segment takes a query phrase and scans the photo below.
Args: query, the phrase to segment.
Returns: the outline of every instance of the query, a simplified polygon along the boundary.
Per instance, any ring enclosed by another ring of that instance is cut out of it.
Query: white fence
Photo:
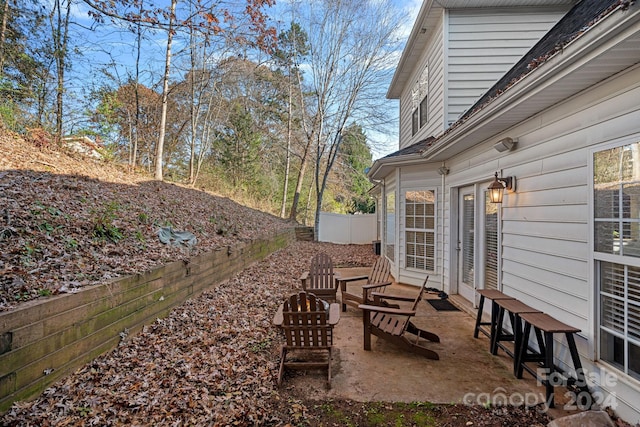
[[[346,244],[369,244],[377,239],[377,233],[376,214],[369,214],[347,215],[322,212],[320,214],[319,233],[318,240],[322,242],[326,242]]]

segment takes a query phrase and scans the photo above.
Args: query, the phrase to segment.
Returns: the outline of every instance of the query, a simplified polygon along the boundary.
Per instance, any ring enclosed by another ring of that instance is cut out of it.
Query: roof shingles
[[[547,61],[557,53],[561,51],[566,45],[581,35],[593,25],[619,7],[623,9],[633,2],[629,0],[582,0],[577,4],[546,34],[499,80],[471,107],[461,117],[456,123],[463,121],[489,103],[536,68]]]
[[[432,145],[435,140],[435,137],[429,137],[419,141],[407,147],[401,149],[388,155],[383,157],[383,159],[387,159],[397,157],[414,154],[421,154],[428,148]]]

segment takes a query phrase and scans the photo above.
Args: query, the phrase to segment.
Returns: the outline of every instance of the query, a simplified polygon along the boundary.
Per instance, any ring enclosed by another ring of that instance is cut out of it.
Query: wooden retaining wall
[[[295,233],[293,228],[250,243],[240,244],[195,257],[186,262],[178,261],[136,275],[118,279],[105,284],[82,288],[77,293],[60,295],[27,303],[12,311],[0,313],[0,412],[6,411],[14,401],[36,397],[55,381],[103,353],[114,348],[121,339],[120,334],[126,329],[130,334],[140,330],[143,325],[152,323],[156,318],[166,316],[171,309],[213,285],[220,283],[251,264],[288,245],[295,240]]]
[[[295,228],[296,238],[299,241],[314,241],[314,229],[315,228],[311,227],[298,226]]]

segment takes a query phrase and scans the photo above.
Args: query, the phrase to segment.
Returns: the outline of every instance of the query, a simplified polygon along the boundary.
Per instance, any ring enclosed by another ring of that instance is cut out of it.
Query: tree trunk
[[[67,54],[69,21],[70,17],[71,1],[67,0],[67,6],[65,15],[63,15],[61,0],[56,0],[54,6],[54,11],[56,22],[53,26],[53,21],[54,17],[52,16],[52,28],[54,48],[54,53],[56,65],[56,76],[57,80],[56,89],[56,116],[55,137],[58,144],[62,144],[63,128],[63,124],[64,80]]]
[[[308,140],[307,144],[304,149],[300,167],[297,178],[296,187],[293,197],[291,209],[290,214],[290,219],[295,220],[297,215],[297,211],[300,200],[300,197],[305,176],[309,161],[309,153],[311,144],[311,140]]]
[[[139,80],[140,74],[140,59],[141,53],[142,27],[139,21],[137,24],[136,54],[135,71],[135,82],[134,86],[135,106],[134,133],[132,134],[131,149],[130,166],[133,170],[137,163],[137,156],[139,136],[140,108]],[[142,12],[143,6],[143,1],[140,4],[140,12]]]
[[[286,207],[288,188],[288,183],[290,171],[291,153],[292,124],[292,91],[291,72],[291,68],[289,65],[288,81],[289,85],[288,92],[288,110],[287,133],[287,138],[286,161],[284,178],[282,203],[281,208],[280,217],[285,219],[286,211]]]
[[[190,94],[191,98],[190,113],[191,131],[189,161],[188,171],[189,175],[188,181],[190,185],[194,185],[195,181],[195,159],[196,139],[197,125],[198,121],[197,118],[198,108],[196,107],[195,94],[195,77],[194,75],[196,66],[195,53],[195,42],[194,29],[190,27],[190,55],[191,67],[189,75]]]
[[[315,122],[310,135],[307,126],[306,117],[304,113],[305,109],[304,104],[304,97],[302,93],[302,80],[298,69],[296,69],[296,75],[300,94],[301,110],[303,111],[302,120],[302,124],[306,134],[307,134],[307,142],[302,155],[300,169],[297,177],[296,188],[294,194],[289,219],[296,220],[298,206],[307,166],[311,145],[314,138]]]
[[[323,195],[325,190],[329,175],[339,151],[342,140],[342,127],[331,145],[327,158],[327,163],[325,168],[322,173],[322,178],[320,181],[320,176],[322,152],[319,140],[318,143],[318,153],[316,163],[316,171],[315,175],[316,187],[316,208],[314,224],[314,232],[315,236],[319,236],[319,231],[320,211],[321,213]]]
[[[166,128],[166,119],[168,107],[169,80],[170,74],[171,50],[173,36],[173,28],[176,17],[175,14],[177,0],[172,0],[169,24],[164,74],[163,79],[162,108],[158,141],[156,149],[155,170],[155,179],[161,181],[163,180],[163,153]]]
[[[308,222],[307,221],[309,217],[309,213],[311,205],[311,199],[313,192],[313,188],[315,188],[311,185],[310,184],[307,197],[306,204],[303,221],[303,226],[307,226]]]
[[[4,2],[2,16],[2,21],[0,31],[0,75],[3,75],[4,71],[5,53],[5,45],[7,25],[9,10],[9,0],[5,0]]]

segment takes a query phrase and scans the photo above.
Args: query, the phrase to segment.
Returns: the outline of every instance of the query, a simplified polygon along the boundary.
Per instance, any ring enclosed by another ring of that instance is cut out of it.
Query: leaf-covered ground
[[[370,245],[340,245],[300,242],[280,251],[187,302],[133,336],[122,333],[122,341],[116,349],[99,357],[47,389],[40,397],[30,402],[18,402],[0,417],[0,426],[262,426],[540,426],[547,423],[545,414],[521,408],[486,408],[458,405],[434,405],[427,403],[358,402],[343,400],[314,401],[275,387],[282,337],[270,322],[280,301],[297,286],[300,272],[305,270],[312,255],[321,250],[327,252],[338,266],[369,266],[375,259]],[[148,269],[153,266],[262,236],[292,224],[200,190],[154,181],[142,173],[128,173],[124,167],[99,162],[51,148],[42,149],[0,130],[0,310],[11,310],[23,302]],[[159,241],[157,233],[161,225],[195,234],[199,242],[192,248],[168,247]]]
[[[192,188],[154,181],[145,173],[128,173],[124,166],[98,161],[50,147],[42,148],[0,130],[0,311],[6,311],[25,301],[98,283],[116,277],[146,270],[163,263],[193,256],[242,241],[251,240],[293,224],[269,214],[243,206],[231,200]],[[161,227],[171,227],[176,231],[187,231],[197,236],[197,244],[193,247],[165,245],[159,241],[158,232]]]
[[[488,409],[466,406],[339,401],[312,401],[300,395],[291,396],[285,388],[279,389],[275,386],[282,337],[271,323],[273,314],[286,295],[290,294],[313,254],[321,250],[327,252],[338,265],[371,265],[374,255],[370,245],[338,245],[304,242],[297,242],[178,307],[166,318],[158,320],[133,336],[124,336],[117,349],[94,360],[48,389],[34,402],[17,402],[0,420],[1,424],[9,426],[77,426],[84,425],[107,426],[226,426],[230,425],[309,426],[434,426],[501,425],[544,425],[547,420],[545,414],[519,408],[500,408]]]

